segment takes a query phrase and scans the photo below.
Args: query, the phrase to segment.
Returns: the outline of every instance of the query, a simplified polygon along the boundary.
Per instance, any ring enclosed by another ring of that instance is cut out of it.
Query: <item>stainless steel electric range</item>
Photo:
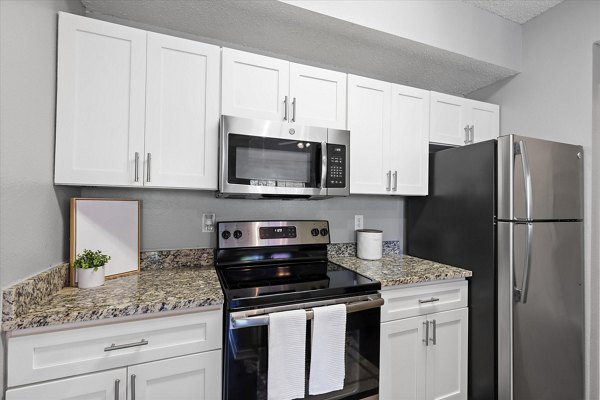
[[[379,293],[380,283],[327,260],[327,249],[330,239],[328,221],[246,221],[242,222],[221,222],[217,224],[218,242],[215,263],[225,297],[223,381],[223,399],[267,399],[268,344],[269,313],[295,309],[305,309],[307,314],[306,375],[307,383],[310,360],[312,307],[343,303],[347,309],[345,374],[344,389],[316,396],[304,395],[310,399],[364,399],[378,394],[379,369],[380,309],[383,302]]]

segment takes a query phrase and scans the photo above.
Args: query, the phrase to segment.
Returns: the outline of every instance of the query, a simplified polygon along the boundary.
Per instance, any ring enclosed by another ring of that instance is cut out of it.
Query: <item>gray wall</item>
[[[598,145],[592,148],[592,84],[593,44],[600,39],[600,1],[566,1],[523,25],[523,73],[473,93],[468,97],[501,104],[501,134],[518,133],[523,135],[583,145],[585,154],[584,172],[585,186],[585,255],[586,351],[587,373],[590,363],[598,363],[597,336],[592,338],[596,351],[592,354],[590,336],[590,315],[600,313],[597,302],[592,305],[590,295],[592,287],[597,287],[597,282],[591,283],[592,267],[597,278],[599,265],[591,262],[591,254],[598,251],[599,241],[597,237],[592,243],[592,185],[600,184],[598,178],[592,181],[592,160],[600,160]],[[585,382],[597,381],[597,376],[590,380],[589,373]],[[596,197],[593,201],[596,206],[600,200]],[[597,392],[591,398],[598,398]],[[596,217],[594,224],[599,224]]]
[[[258,200],[216,199],[214,192],[181,190],[129,189],[107,188],[82,188],[82,197],[108,197],[142,199],[142,249],[147,250],[203,247],[215,245],[215,235],[201,232],[201,218],[203,212],[215,212],[217,221],[230,220],[263,219],[325,219],[330,221],[332,242],[347,242],[354,241],[354,214],[364,214],[364,227],[382,229],[384,233],[384,240],[403,240],[404,224],[404,202],[401,197],[383,196],[354,196],[313,201],[299,200]]]
[[[61,10],[79,14],[84,13],[79,1],[52,0],[24,1],[2,0],[0,4],[0,224],[0,289],[68,258],[68,197],[80,194],[78,189],[54,188],[53,184],[55,105],[57,11]],[[3,363],[0,362],[0,388],[4,387]],[[0,360],[4,358],[4,351],[0,346]]]
[[[592,182],[594,182],[593,188],[592,199],[594,199],[592,206],[592,244],[591,265],[596,267],[591,269],[591,281],[590,286],[591,298],[590,345],[590,399],[600,398],[600,40],[594,47],[594,59],[593,63],[594,67],[593,92],[593,131],[592,150],[594,157],[592,164]]]

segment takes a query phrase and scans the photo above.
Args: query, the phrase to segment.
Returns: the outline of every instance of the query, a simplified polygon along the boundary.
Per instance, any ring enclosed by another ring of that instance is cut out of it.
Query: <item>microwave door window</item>
[[[320,181],[320,155],[320,143],[232,134],[230,134],[228,152],[228,179],[229,183],[257,186],[274,186],[298,188],[316,188]]]
[[[311,153],[302,152],[294,152],[279,150],[238,147],[236,150],[236,177],[241,179],[254,180],[263,180],[277,182],[287,182],[298,183],[302,187],[310,182]]]

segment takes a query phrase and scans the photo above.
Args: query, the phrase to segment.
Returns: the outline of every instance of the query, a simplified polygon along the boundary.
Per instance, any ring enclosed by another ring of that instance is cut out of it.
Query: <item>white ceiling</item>
[[[463,0],[463,1],[517,23],[523,24],[565,0]]]
[[[120,22],[146,29],[188,37],[207,42],[339,71],[346,72],[420,88],[459,95],[464,95],[518,73],[517,71],[366,27],[310,11],[277,1],[248,1],[226,0],[215,1],[163,0],[81,0],[87,11],[93,15],[116,22]]]

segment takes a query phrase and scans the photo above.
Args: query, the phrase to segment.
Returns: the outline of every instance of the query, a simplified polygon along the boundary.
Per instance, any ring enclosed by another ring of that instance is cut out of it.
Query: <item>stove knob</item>
[[[320,233],[323,237],[324,236],[328,235],[329,231],[328,233],[328,229],[324,228],[323,227],[320,231]]]
[[[318,236],[319,234],[319,229],[315,228],[314,227],[311,231],[311,235],[314,236]]]
[[[230,231],[226,230],[224,231],[223,231],[221,235],[223,239],[227,240],[228,239],[229,239],[231,235]]]
[[[234,238],[236,239],[240,239],[242,236],[242,231],[238,230],[235,230],[233,234]]]

